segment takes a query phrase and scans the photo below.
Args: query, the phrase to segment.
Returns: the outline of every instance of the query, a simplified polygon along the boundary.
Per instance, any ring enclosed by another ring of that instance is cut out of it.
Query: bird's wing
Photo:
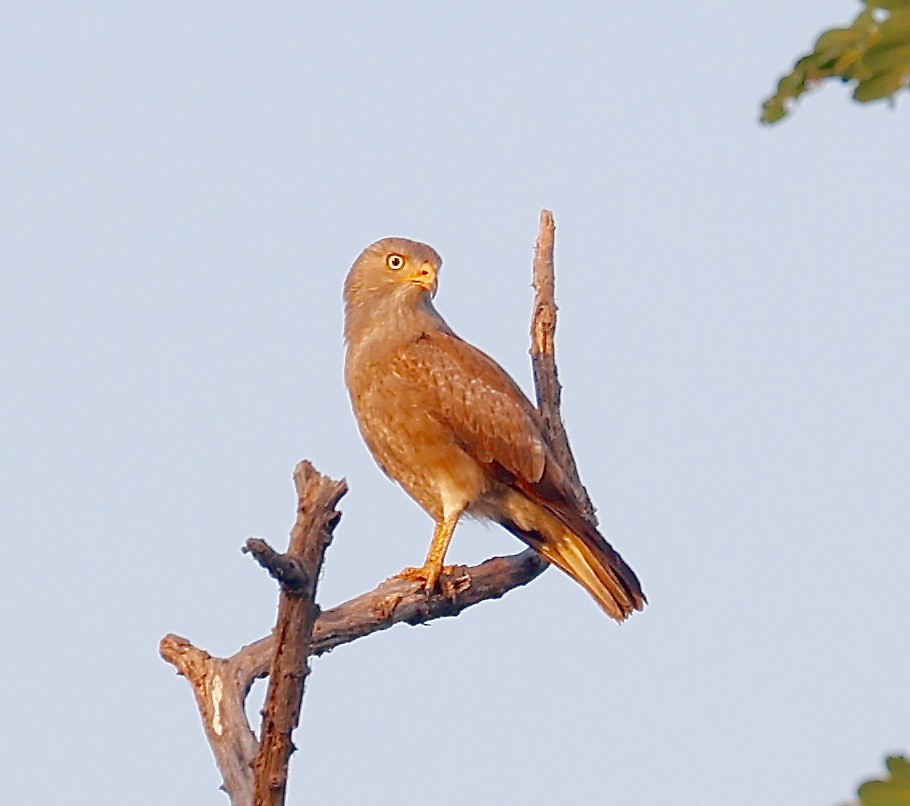
[[[431,416],[451,429],[459,445],[478,462],[498,476],[511,476],[533,485],[543,477],[548,452],[534,408],[508,374],[490,357],[453,334],[441,331],[432,331],[422,335],[397,354],[388,369],[405,381],[419,386],[424,393],[421,397]]]

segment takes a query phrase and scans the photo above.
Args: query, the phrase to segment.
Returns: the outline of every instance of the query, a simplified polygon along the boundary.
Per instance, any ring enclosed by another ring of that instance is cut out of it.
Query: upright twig
[[[558,311],[555,301],[555,271],[554,264],[555,222],[550,210],[541,210],[533,267],[533,283],[535,297],[531,328],[531,356],[537,404],[545,426],[550,444],[558,463],[565,473],[574,496],[584,517],[593,525],[597,525],[596,511],[580,478],[561,415],[561,387],[558,376],[555,354],[555,333]]]
[[[308,662],[312,629],[319,611],[315,601],[315,593],[326,550],[332,538],[332,531],[341,515],[334,507],[347,490],[345,481],[334,481],[318,473],[309,462],[301,462],[294,471],[298,498],[298,513],[286,555],[265,557],[256,551],[264,544],[246,546],[268,567],[280,569],[276,575],[282,582],[277,623],[274,633],[276,645],[269,673],[269,681],[264,708],[259,751],[254,764],[255,786],[255,806],[284,806],[289,760],[294,748],[290,737],[298,722],[305,682],[310,670]]]
[[[244,647],[228,659],[215,658],[177,635],[168,635],[161,641],[160,652],[192,685],[205,732],[233,806],[276,806],[284,802],[288,758],[292,751],[291,734],[298,721],[309,657],[401,623],[414,625],[456,615],[479,602],[494,599],[535,579],[548,565],[532,548],[508,557],[496,557],[466,570],[467,585],[451,584],[428,596],[421,582],[392,578],[369,592],[322,613],[314,604],[315,588],[325,549],[340,514],[333,509],[347,488],[344,482],[336,482],[319,475],[308,462],[299,464],[294,476],[298,492],[298,515],[287,554],[276,553],[264,541],[251,539],[245,547],[282,585],[277,627],[272,634]],[[560,387],[556,369],[554,336],[556,323],[553,252],[555,229],[551,212],[542,210],[534,264],[535,301],[531,330],[531,352],[537,402],[551,446],[585,515],[596,525],[594,509],[579,476],[560,414]],[[244,704],[253,681],[268,674],[271,678],[263,713],[262,742],[258,742],[246,719]]]

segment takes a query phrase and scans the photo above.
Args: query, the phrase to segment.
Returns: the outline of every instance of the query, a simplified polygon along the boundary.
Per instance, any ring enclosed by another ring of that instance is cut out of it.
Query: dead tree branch
[[[173,665],[192,687],[205,733],[223,780],[222,787],[235,806],[252,806],[254,793],[254,783],[251,765],[258,751],[258,742],[249,725],[243,705],[255,676],[250,674],[243,651],[228,659],[217,658],[191,644],[187,639],[171,634],[161,640],[159,650],[162,658]]]
[[[443,590],[427,595],[421,582],[391,578],[373,590],[320,614],[314,598],[322,558],[340,514],[333,508],[347,489],[345,483],[329,480],[304,461],[294,473],[298,494],[298,515],[287,554],[277,553],[264,540],[250,539],[244,548],[282,584],[278,623],[274,633],[244,647],[228,659],[215,658],[177,635],[164,636],[159,652],[191,684],[207,737],[233,806],[276,806],[283,803],[289,756],[292,751],[291,733],[297,723],[305,679],[309,671],[308,657],[322,654],[336,647],[401,623],[414,625],[456,615],[479,602],[494,599],[535,579],[548,565],[532,548],[512,556],[496,557],[464,570],[458,578],[444,578]],[[554,341],[556,314],[553,255],[555,228],[551,212],[544,210],[541,214],[534,264],[535,301],[531,329],[531,352],[537,401],[548,439],[586,517],[596,524],[594,508],[579,477],[560,414],[561,388],[557,376]],[[244,702],[255,679],[270,675],[260,744],[245,717]]]
[[[276,646],[269,673],[269,683],[264,707],[259,752],[253,765],[255,780],[255,806],[280,806],[284,804],[289,762],[293,747],[291,735],[298,723],[305,682],[310,670],[308,663],[312,629],[319,611],[315,601],[315,593],[326,550],[332,539],[332,532],[341,515],[334,507],[347,490],[347,484],[321,475],[307,462],[301,462],[294,471],[298,498],[298,516],[292,531],[287,555],[270,558],[282,569],[280,576],[282,588],[274,637]]]
[[[584,516],[592,525],[597,526],[596,511],[580,478],[561,415],[561,387],[558,376],[555,354],[555,333],[558,309],[555,303],[555,277],[554,260],[555,224],[552,213],[548,209],[540,212],[539,229],[533,266],[533,286],[536,292],[531,327],[531,351],[536,398],[550,444],[557,461],[569,480],[571,490]]]
[[[279,582],[283,590],[293,594],[301,595],[305,590],[308,577],[300,562],[290,555],[290,551],[286,554],[277,553],[265,540],[257,538],[249,538],[241,551],[250,554],[275,580]]]
[[[297,514],[287,554],[278,554],[262,540],[251,539],[245,547],[282,585],[277,626],[270,637],[271,651],[265,662],[243,649],[228,659],[216,658],[177,635],[168,635],[160,642],[159,653],[191,683],[209,744],[223,778],[222,786],[235,806],[276,805],[283,803],[289,756],[292,751],[291,734],[297,723],[310,652],[310,636],[319,611],[314,602],[316,584],[332,531],[340,516],[334,507],[348,488],[344,481],[334,481],[318,473],[309,462],[301,462],[294,471],[298,497]],[[247,721],[244,704],[254,679],[270,674],[270,683],[263,712],[262,741],[258,742]]]
[[[448,582],[448,588],[428,596],[422,583],[392,577],[371,591],[321,613],[313,628],[311,644],[311,656],[318,656],[350,642],[387,629],[400,623],[419,625],[444,617],[458,616],[465,609],[481,602],[502,597],[506,593],[533,580],[547,567],[547,563],[531,548],[515,555],[492,558],[477,566],[464,568],[463,576]],[[270,635],[244,647],[241,651],[254,678],[267,674],[275,646],[275,635]]]

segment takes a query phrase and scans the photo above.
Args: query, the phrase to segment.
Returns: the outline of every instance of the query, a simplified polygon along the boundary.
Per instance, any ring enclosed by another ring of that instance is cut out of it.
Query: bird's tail
[[[619,622],[623,621],[635,611],[642,610],[647,601],[637,577],[634,572],[592,525],[580,524],[572,530],[555,517],[543,519],[532,528],[522,528],[510,517],[501,515],[499,521],[507,529],[537,551],[546,559],[580,583],[593,597],[609,616]]]

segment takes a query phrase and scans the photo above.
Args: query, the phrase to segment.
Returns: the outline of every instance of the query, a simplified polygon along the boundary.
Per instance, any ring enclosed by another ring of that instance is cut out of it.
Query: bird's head
[[[437,280],[442,261],[437,252],[426,244],[402,238],[393,237],[380,240],[365,248],[351,268],[345,282],[344,293],[348,326],[352,324],[351,320],[386,319],[427,307],[437,288]]]
[[[442,261],[437,252],[426,244],[402,238],[390,237],[378,241],[367,247],[360,255],[350,270],[346,284],[346,295],[351,288],[375,291],[388,294],[403,293],[402,289],[414,294],[413,289],[434,295],[437,287],[437,277]]]

